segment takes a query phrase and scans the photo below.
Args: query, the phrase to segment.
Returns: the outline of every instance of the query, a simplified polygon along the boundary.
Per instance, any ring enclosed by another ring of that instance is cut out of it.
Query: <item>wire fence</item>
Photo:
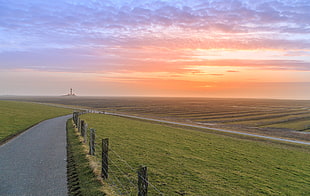
[[[106,155],[107,159],[107,162],[102,161],[102,169],[103,168],[107,168],[108,172],[103,169],[103,172],[107,172],[107,177],[105,180],[113,189],[118,195],[122,195],[131,196],[136,195],[143,196],[147,194],[150,195],[164,195],[164,193],[159,190],[154,184],[149,181],[147,176],[138,175],[138,169],[132,166],[120,155],[113,148],[109,147]],[[92,132],[87,131],[87,124],[78,117],[82,113],[74,112],[73,115],[73,120],[75,124],[80,133],[84,133],[85,134],[83,138],[85,142],[85,137],[87,138],[86,140],[91,141],[90,138],[94,137]],[[90,142],[89,149],[95,149],[94,146],[95,142]],[[96,163],[101,161],[95,157]],[[146,193],[145,190],[141,191],[141,187],[146,189]],[[95,139],[98,141],[98,138]],[[143,183],[141,186],[141,182]]]

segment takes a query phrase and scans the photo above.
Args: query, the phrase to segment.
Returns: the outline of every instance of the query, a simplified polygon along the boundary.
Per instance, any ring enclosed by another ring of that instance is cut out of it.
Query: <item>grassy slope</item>
[[[90,167],[83,148],[79,139],[75,132],[74,128],[72,126],[72,121],[68,119],[67,123],[67,127],[68,159],[68,179],[69,195],[82,195],[93,196],[106,195],[100,190],[102,185],[98,180],[97,180]]]
[[[39,122],[48,119],[66,114],[70,114],[73,110],[54,107],[31,103],[20,102],[8,101],[0,101],[0,142],[11,136],[18,133]]]
[[[183,193],[190,195],[300,195],[309,195],[310,171],[310,149],[307,147],[294,147],[285,145],[263,142],[246,140],[192,130],[176,128],[129,119],[104,115],[92,114],[88,114],[81,117],[87,121],[89,128],[95,128],[97,131],[97,143],[100,143],[99,139],[107,137],[110,139],[110,148],[117,153],[133,167],[136,168],[141,164],[149,166],[149,181],[167,195],[179,195]],[[136,174],[129,170],[119,162],[119,166],[130,176],[135,178]],[[110,153],[110,159],[117,163],[117,157]],[[99,158],[100,152],[100,146],[97,144],[97,155]],[[156,195],[156,191],[150,188],[150,195]],[[117,171],[111,166],[114,171],[113,175],[117,175]]]

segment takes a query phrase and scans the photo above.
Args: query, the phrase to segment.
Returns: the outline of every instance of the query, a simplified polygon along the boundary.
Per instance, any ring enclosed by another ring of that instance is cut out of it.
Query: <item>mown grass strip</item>
[[[42,121],[59,116],[64,116],[62,115],[70,114],[73,110],[69,109],[55,107],[32,103],[23,102],[9,101],[0,101],[0,126],[1,124],[0,133],[0,145],[6,141],[12,138],[36,124]]]
[[[86,120],[90,128],[95,128],[97,141],[108,137],[110,141],[110,148],[123,158],[118,162],[118,158],[111,153],[110,159],[116,163],[124,173],[119,173],[112,165],[113,176],[118,176],[124,187],[128,177],[134,179],[137,174],[121,163],[124,159],[132,168],[138,168],[141,164],[149,167],[149,179],[151,183],[166,195],[309,195],[310,191],[308,187],[310,180],[310,148],[306,147],[258,141],[253,141],[191,130],[184,128],[177,128],[136,120],[99,114],[87,114],[80,117]],[[97,160],[100,161],[101,147],[97,144],[96,151]],[[150,189],[150,195],[158,195],[155,189]]]
[[[265,127],[269,127],[282,128],[286,128],[294,130],[303,131],[309,131],[310,129],[310,118],[306,119],[298,119],[285,122],[277,123],[278,124],[274,124],[263,126]]]

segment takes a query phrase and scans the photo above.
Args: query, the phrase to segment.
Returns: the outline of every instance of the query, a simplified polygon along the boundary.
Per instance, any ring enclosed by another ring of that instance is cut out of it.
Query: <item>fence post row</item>
[[[90,134],[89,149],[89,155],[95,155],[95,129],[90,129]]]
[[[141,166],[138,170],[138,196],[147,196],[148,188],[148,182],[147,167],[143,166]],[[109,140],[107,137],[106,139],[102,139],[102,165],[101,176],[104,180],[108,178],[108,156],[109,144]],[[84,143],[86,143],[87,139],[87,130],[88,126],[86,122],[84,120],[80,120],[79,116],[79,112],[73,112],[73,120],[77,127],[79,132],[81,132],[81,135],[84,139]],[[95,155],[95,138],[96,138],[95,134],[96,130],[94,129],[90,129],[89,148],[89,155]]]
[[[102,139],[102,168],[101,175],[103,179],[107,179],[108,177],[108,152],[109,140],[107,137],[106,139]]]
[[[148,180],[147,171],[147,167],[143,166],[141,166],[138,171],[138,196],[147,196],[148,188]]]

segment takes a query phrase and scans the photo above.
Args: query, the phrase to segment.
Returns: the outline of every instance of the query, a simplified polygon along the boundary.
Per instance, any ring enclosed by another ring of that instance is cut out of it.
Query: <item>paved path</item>
[[[65,128],[67,119],[71,117],[71,115],[69,115],[45,121],[31,128],[27,131],[7,143],[0,146],[0,195],[3,196],[49,196],[60,196],[67,195],[66,159],[66,132]]]
[[[118,116],[125,117],[134,118],[138,119],[151,121],[164,123],[178,125],[192,127],[204,129],[216,130],[217,131],[223,132],[236,134],[249,136],[273,140],[285,142],[293,143],[297,144],[310,145],[310,142],[304,141],[295,140],[291,139],[287,139],[269,136],[267,136],[256,134],[249,133],[236,131],[229,130],[217,128],[208,127],[204,126],[188,124],[184,123],[175,122],[163,120],[153,119],[151,118],[141,117],[130,115],[121,114],[115,113],[105,112],[105,114]],[[98,113],[100,112],[96,111],[94,111]]]

